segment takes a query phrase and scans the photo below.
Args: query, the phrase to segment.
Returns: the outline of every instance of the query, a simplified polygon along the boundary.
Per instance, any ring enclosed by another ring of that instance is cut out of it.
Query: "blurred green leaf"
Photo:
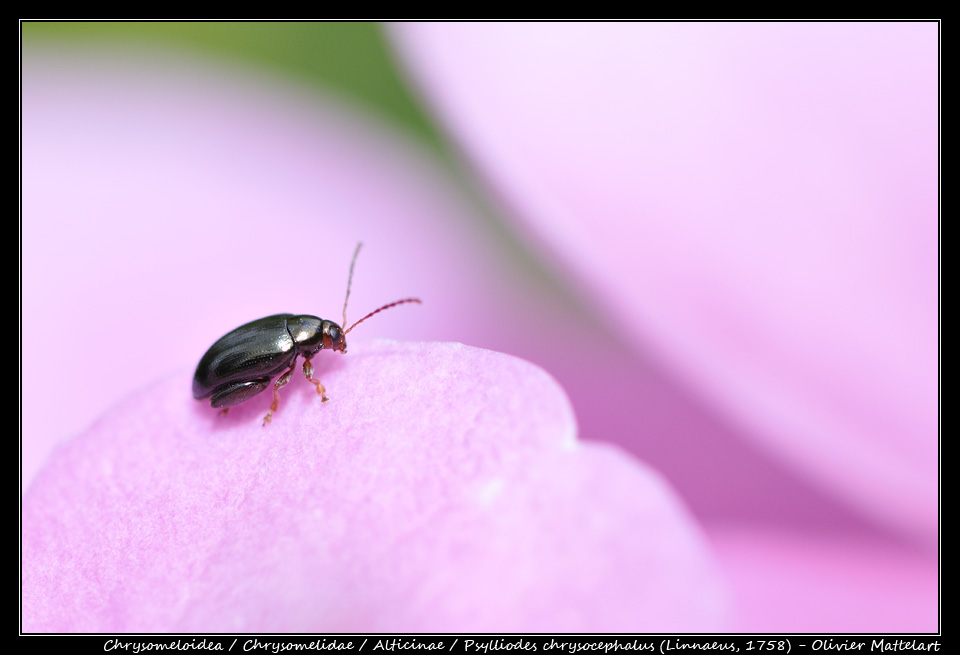
[[[45,22],[32,21],[21,23],[24,48],[66,45],[93,48],[123,46],[167,47],[226,58],[273,73],[280,73],[338,94],[361,105],[424,141],[438,151],[444,151],[442,139],[408,87],[393,58],[381,25],[376,23],[332,22]]]

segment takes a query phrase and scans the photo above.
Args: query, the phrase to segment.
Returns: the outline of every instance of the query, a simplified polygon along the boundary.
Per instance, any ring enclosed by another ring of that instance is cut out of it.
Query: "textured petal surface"
[[[531,240],[565,264],[641,349],[669,364],[785,461],[873,518],[931,542],[937,531],[937,25],[933,23],[632,23],[628,24],[416,24],[397,28],[397,43],[417,82],[480,171],[523,220]]]
[[[574,417],[563,391],[546,373],[523,360],[463,345],[380,342],[353,346],[349,355],[319,357],[331,402],[321,403],[312,386],[298,378],[285,388],[279,412],[267,428],[260,425],[270,400],[269,392],[232,409],[226,417],[189,398],[189,377],[180,374],[123,403],[86,433],[60,447],[31,488],[24,505],[23,622],[26,631],[580,631],[709,631],[721,628],[724,602],[704,544],[682,507],[659,478],[611,447],[577,443]]]

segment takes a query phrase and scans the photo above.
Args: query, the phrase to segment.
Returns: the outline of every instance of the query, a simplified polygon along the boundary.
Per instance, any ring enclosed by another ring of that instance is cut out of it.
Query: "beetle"
[[[193,397],[198,401],[207,400],[213,408],[221,408],[223,414],[232,406],[242,403],[266,390],[275,376],[280,375],[273,384],[273,401],[262,425],[267,426],[278,407],[280,389],[289,382],[295,371],[298,357],[304,357],[302,371],[307,380],[315,385],[322,402],[328,401],[323,384],[315,377],[311,360],[321,349],[347,354],[346,335],[363,321],[384,310],[406,303],[422,303],[419,298],[407,298],[387,304],[368,314],[345,330],[335,322],[311,315],[276,314],[249,322],[229,332],[214,343],[201,358],[194,375],[192,386]],[[358,243],[351,262],[343,311],[343,325],[346,325],[346,313],[355,263],[363,243]]]

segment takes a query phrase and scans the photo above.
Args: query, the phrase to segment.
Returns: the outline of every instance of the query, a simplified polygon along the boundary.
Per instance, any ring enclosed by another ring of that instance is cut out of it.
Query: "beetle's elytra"
[[[279,404],[279,390],[289,382],[295,370],[298,356],[304,357],[302,371],[307,380],[316,386],[323,403],[328,400],[320,380],[315,378],[311,360],[320,350],[331,350],[346,354],[346,334],[366,319],[381,311],[402,304],[421,301],[416,298],[407,298],[387,304],[368,314],[345,330],[334,322],[310,315],[277,314],[246,323],[223,336],[211,346],[201,359],[194,375],[192,388],[194,399],[209,400],[210,405],[226,412],[228,408],[243,402],[267,389],[275,376],[279,376],[273,384],[273,401],[263,423],[264,427],[270,421]],[[346,311],[355,263],[362,245],[358,244],[351,262],[343,311],[343,324],[346,325]]]

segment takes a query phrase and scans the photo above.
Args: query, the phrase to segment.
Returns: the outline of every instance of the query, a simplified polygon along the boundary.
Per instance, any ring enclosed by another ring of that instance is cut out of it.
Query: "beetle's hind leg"
[[[273,401],[267,414],[265,417],[262,425],[265,426],[271,422],[273,412],[277,410],[280,397],[279,394],[279,389],[286,385],[290,381],[296,366],[296,358],[289,369],[276,380],[273,391]]]
[[[313,365],[309,359],[305,359],[303,365],[303,373],[307,380],[316,386],[318,394],[321,394],[322,402],[326,402],[330,399],[325,394],[325,388],[320,381],[320,380],[313,377],[314,373]]]

